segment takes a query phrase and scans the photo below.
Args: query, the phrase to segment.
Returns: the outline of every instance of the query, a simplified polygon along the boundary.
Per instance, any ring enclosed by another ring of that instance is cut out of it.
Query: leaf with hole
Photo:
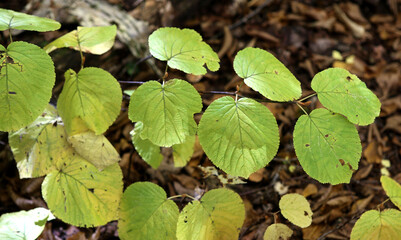
[[[5,9],[0,9],[0,31],[11,29],[24,30],[36,31],[40,32],[53,31],[58,29],[62,26],[58,22],[51,19],[26,14]]]
[[[160,146],[167,147],[184,142],[187,136],[194,135],[197,127],[193,117],[194,113],[199,113],[202,109],[202,101],[200,95],[192,85],[185,81],[177,79],[173,79],[164,83],[163,85],[155,81],[150,81],[145,83],[135,90],[131,97],[129,107],[129,118],[134,122],[143,122],[143,128],[140,134],[140,138],[149,140],[154,144]]]
[[[291,237],[293,233],[293,232],[287,225],[280,223],[276,223],[271,225],[266,229],[263,239],[264,240],[289,240]]]
[[[267,51],[261,49],[248,47],[238,52],[233,63],[235,72],[242,78],[244,79],[245,84],[252,88],[254,90],[259,92],[265,97],[275,101],[292,101],[298,99],[301,95],[301,88],[300,83],[294,76],[280,61]]]
[[[168,200],[165,191],[156,184],[148,182],[136,182],[127,188],[122,197],[120,209],[120,218],[118,223],[119,235],[122,239],[144,240],[163,239],[169,240],[172,239],[176,239],[176,232],[179,210],[176,204],[172,200]]]
[[[241,228],[245,218],[245,207],[239,195],[231,190],[225,189],[214,189],[205,194],[200,201],[193,201],[189,203],[184,208],[180,214],[178,219],[177,230],[177,240],[183,240],[191,239],[194,240],[228,240],[237,239]]]
[[[217,99],[207,108],[200,121],[198,132],[199,140],[206,154],[215,165],[231,175],[240,176],[247,178],[249,175],[268,164],[277,152],[279,144],[279,135],[277,123],[273,115],[268,108],[252,99],[246,98],[242,98],[237,101],[228,96]]]
[[[387,176],[382,176],[380,180],[382,184],[382,186],[385,191],[387,195],[394,204],[400,209],[401,209],[401,186],[399,183]]]
[[[279,205],[282,215],[292,223],[302,228],[305,228],[311,225],[312,221],[312,212],[309,203],[304,196],[298,194],[292,193],[294,194],[287,194],[283,196],[280,200]]]
[[[110,221],[117,219],[118,213],[118,209],[123,187],[121,169],[117,163],[110,166],[101,171],[77,154],[71,146],[66,146],[63,151],[65,155],[64,158],[54,162],[57,169],[47,175],[42,184],[42,195],[53,214],[65,222],[76,226],[85,227],[90,227],[103,225]],[[64,144],[68,144],[67,140],[64,138]],[[59,125],[56,127],[63,127]]]
[[[374,121],[375,117],[379,116],[381,105],[380,101],[374,93],[366,87],[366,84],[359,79],[356,75],[350,73],[346,70],[341,68],[329,68],[315,75],[311,84],[312,89],[317,92],[318,99],[325,107],[334,112],[342,114],[347,117],[350,122],[360,125],[368,125]]]
[[[362,149],[358,133],[356,127],[341,115],[333,113],[325,109],[315,109],[308,115],[304,115],[299,118],[295,126],[294,133],[294,145],[295,151],[300,163],[307,174],[311,177],[323,183],[337,184],[349,182],[353,172],[358,169],[358,165],[360,158]]]
[[[400,234],[401,230],[401,212],[397,210],[393,209],[387,209],[383,211],[372,210],[365,212],[355,224],[352,230],[351,235],[351,240],[370,240],[399,239]]]
[[[163,155],[160,152],[160,147],[154,144],[150,141],[147,139],[143,139],[139,136],[143,128],[143,126],[142,122],[138,122],[135,124],[135,128],[131,131],[132,142],[135,148],[135,149],[144,161],[148,163],[152,168],[158,168],[163,159]]]
[[[190,74],[201,75],[206,73],[205,64],[210,71],[216,71],[220,68],[218,55],[214,52],[210,46],[202,40],[202,38],[196,31],[189,29],[181,29],[169,27],[160,28],[152,33],[149,37],[149,49],[151,54],[156,58],[162,61],[166,61],[169,67],[183,71]]]
[[[95,132],[96,135],[104,133],[117,117],[120,112],[122,100],[122,92],[119,84],[115,78],[109,73],[99,68],[88,67],[82,69],[77,73],[70,69],[65,74],[65,83],[57,104],[59,113],[65,124],[67,133],[71,135],[79,133],[73,130],[78,128],[78,125],[82,124],[80,120],[84,122],[87,128]]]
[[[106,52],[112,48],[116,34],[118,28],[114,25],[109,26],[87,27],[79,27],[75,30],[64,35],[50,43],[43,48],[47,53],[49,53],[57,49],[67,47],[79,51],[100,55]]]
[[[1,215],[0,220],[0,239],[17,240],[35,240],[42,232],[45,227],[46,222],[55,219],[51,212],[47,209],[39,207],[28,211],[21,211],[12,213],[8,213]]]
[[[16,131],[25,126],[31,123],[41,114],[48,104],[52,94],[52,90],[55,80],[55,72],[53,63],[49,55],[38,46],[24,42],[12,42],[5,51],[4,46],[0,51],[0,60],[1,64],[0,71],[0,131]]]

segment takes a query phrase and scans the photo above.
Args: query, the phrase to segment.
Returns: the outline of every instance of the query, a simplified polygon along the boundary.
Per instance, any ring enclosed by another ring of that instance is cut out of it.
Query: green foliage
[[[379,100],[374,93],[367,88],[365,83],[360,80],[356,75],[350,74],[347,70],[340,68],[329,68],[317,74],[313,79],[311,85],[312,89],[316,91],[320,102],[331,111],[342,114],[347,117],[350,122],[360,125],[367,125],[374,122],[375,117],[379,116],[381,104]]]
[[[276,223],[271,225],[266,229],[263,239],[266,240],[289,240],[291,237],[293,233],[293,232],[289,227],[284,224],[280,223]]]
[[[163,189],[154,183],[146,182],[137,182],[128,187],[125,192],[121,201],[120,212],[120,217],[118,226],[120,239],[137,239],[141,240],[166,239],[176,239],[176,232],[179,210],[176,204],[172,200],[168,200],[166,194]]]
[[[400,209],[401,209],[401,185],[389,177],[385,176],[382,176],[380,180],[382,184],[382,186],[386,193],[389,197],[392,202]]]
[[[169,67],[181,70],[187,73],[198,75],[205,74],[206,70],[204,66],[206,64],[207,68],[212,71],[216,71],[220,68],[219,61],[220,61],[216,53],[211,48],[209,45],[202,41],[202,37],[195,31],[190,29],[166,28],[160,28],[152,33],[149,37],[149,49],[151,54],[156,58],[162,61],[166,61]]]
[[[70,69],[65,74],[65,83],[57,104],[59,113],[63,120],[68,134],[73,135],[81,131],[75,131],[83,121],[87,128],[95,132],[96,135],[104,133],[117,117],[120,112],[122,99],[122,92],[120,86],[115,78],[109,73],[99,68],[90,67],[81,69],[78,73]]]
[[[87,52],[92,54],[96,54],[100,55],[106,52],[112,48],[116,34],[117,28],[114,24],[113,26],[89,27],[79,27],[75,30],[66,34],[45,46],[44,50],[48,53],[60,48],[68,47],[78,51]]]
[[[129,118],[134,122],[142,122],[144,126],[139,136],[143,139],[147,139],[156,145],[160,146],[169,147],[175,144],[179,144],[184,142],[187,136],[194,135],[196,131],[196,124],[193,118],[193,114],[201,112],[202,106],[202,101],[200,95],[193,86],[182,80],[174,79],[164,83],[163,85],[155,81],[149,81],[137,88],[131,97],[129,108]]]
[[[53,62],[46,52],[37,46],[26,42],[13,42],[6,49],[2,46],[0,50],[0,60],[1,64],[0,75],[0,131],[15,131],[33,122],[43,111],[49,102],[52,92],[52,88],[55,81],[55,75]]]
[[[56,109],[52,105],[48,105],[43,114],[39,116],[36,120],[25,128],[23,128],[15,132],[9,133],[9,143],[15,159],[19,173],[20,178],[33,178],[43,176],[55,168],[51,162],[55,159],[61,157],[59,148],[64,146],[56,146],[57,142],[52,139],[52,125],[58,122]]]
[[[254,90],[259,92],[265,97],[275,101],[292,101],[298,99],[301,95],[301,88],[300,83],[286,67],[270,53],[261,49],[248,47],[238,52],[234,60],[234,69],[237,74],[244,79],[245,84],[252,88]]]
[[[190,159],[194,151],[194,146],[196,138],[195,135],[190,135],[192,136],[187,136],[187,137],[183,143],[174,145],[172,147],[173,151],[174,165],[176,167],[184,167]]]
[[[238,238],[239,232],[245,218],[245,210],[243,202],[239,195],[232,191],[227,189],[214,189],[205,194],[200,201],[193,201],[186,206],[179,215],[177,227],[177,240],[184,240],[190,239],[194,240],[230,240]]]
[[[388,209],[383,211],[371,210],[364,213],[356,223],[351,233],[351,240],[380,240],[395,239],[399,239],[401,230],[401,212],[397,210],[393,209]]]
[[[54,217],[49,210],[42,208],[37,208],[27,211],[22,211],[11,213],[1,215],[0,220],[0,239],[15,240],[35,240],[42,232],[45,226],[46,222],[54,219]]]
[[[287,194],[283,196],[280,200],[279,205],[282,215],[292,223],[302,228],[305,228],[311,225],[312,221],[312,213],[309,202],[302,195],[293,193],[295,194]]]
[[[299,118],[295,126],[294,133],[294,147],[300,163],[307,174],[313,178],[323,183],[339,184],[340,183],[348,183],[352,175],[353,171],[357,169],[361,154],[361,145],[358,133],[354,125],[341,115],[333,113],[325,109],[315,109],[308,115],[304,115]]]
[[[242,98],[237,101],[230,97],[223,97],[216,100],[207,108],[199,124],[199,131],[198,129],[199,140],[205,152],[214,164],[226,172],[232,175],[247,177],[252,173],[261,168],[267,165],[277,152],[279,143],[278,127],[274,117],[270,111],[264,106],[254,100],[247,98]]]
[[[53,31],[58,29],[62,26],[58,22],[50,19],[34,16],[5,9],[0,9],[0,31],[11,29],[24,30],[36,31],[40,32]]]

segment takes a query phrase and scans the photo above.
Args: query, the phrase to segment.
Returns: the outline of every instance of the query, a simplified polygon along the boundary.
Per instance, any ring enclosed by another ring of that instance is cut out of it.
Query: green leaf
[[[129,96],[131,96],[135,90],[124,90],[123,93]]]
[[[195,139],[195,135],[191,135],[193,136],[187,136],[187,137],[183,143],[175,145],[172,146],[173,151],[174,165],[176,167],[184,167],[190,159],[193,154],[194,150]]]
[[[200,95],[192,85],[185,81],[177,79],[174,79],[166,82],[162,85],[155,81],[150,81],[145,83],[135,90],[131,97],[129,107],[129,118],[134,122],[143,122],[143,128],[140,135],[141,139],[148,139],[154,144],[160,146],[169,147],[175,144],[183,143],[187,136],[196,134],[196,124],[193,118],[193,114],[201,112],[202,106],[202,101]]]
[[[232,97],[222,97],[213,102],[206,110],[199,124],[198,134],[200,143],[207,155],[215,165],[229,174],[236,176],[241,176],[247,178],[250,174],[267,165],[277,152],[279,144],[279,135],[277,123],[272,113],[263,105],[249,98],[242,98],[236,102]]]
[[[57,125],[57,120],[55,110],[50,104],[42,116],[41,116],[30,125],[29,126],[9,135],[9,142],[15,158],[19,172],[20,178],[31,178],[43,176],[52,171],[55,170],[54,161],[57,161],[65,157],[63,149],[69,146],[64,140],[60,141],[60,137],[65,137],[64,128]]]
[[[269,226],[266,230],[264,236],[263,240],[289,240],[291,237],[293,233],[293,231],[286,225],[281,223],[277,223]]]
[[[96,135],[93,131],[89,130],[88,131],[67,137],[69,142],[75,150],[80,155],[95,166],[100,170],[102,170],[107,167],[119,161],[121,157],[114,147],[108,140],[104,135]]]
[[[17,240],[35,240],[42,232],[45,226],[46,222],[54,219],[54,217],[48,209],[42,208],[37,208],[27,211],[22,211],[11,213],[1,215],[0,220],[0,239]]]
[[[194,201],[189,203],[182,211],[179,216],[177,227],[177,240],[185,240],[189,239],[194,240],[228,240],[237,239],[241,228],[245,218],[245,207],[239,195],[231,190],[227,189],[214,189],[205,194],[200,201]]]
[[[195,31],[190,29],[182,29],[167,27],[161,28],[153,32],[149,37],[149,49],[151,54],[156,58],[162,61],[166,61],[169,67],[183,71],[190,74],[201,75],[206,73],[205,63],[209,71],[216,71],[220,68],[218,55],[216,54],[208,44],[202,41],[202,37]]]
[[[356,127],[344,117],[338,114],[333,113],[325,109],[315,109],[308,115],[304,115],[299,118],[295,126],[294,133],[294,147],[300,163],[307,174],[311,177],[323,183],[337,184],[342,183],[349,183],[353,171],[357,170],[362,148]]]
[[[152,168],[158,168],[163,159],[163,155],[160,152],[160,147],[154,144],[150,141],[146,139],[145,140],[140,137],[140,134],[143,129],[143,125],[142,122],[138,122],[135,124],[135,128],[131,131],[132,141],[135,148],[135,149],[144,161],[148,163]]]
[[[7,50],[1,50],[0,57],[1,66],[0,73],[0,131],[16,131],[34,121],[43,111],[49,102],[52,92],[52,88],[55,81],[55,72],[53,63],[50,57],[38,46],[24,42],[13,42],[8,46]]]
[[[168,200],[165,191],[156,184],[148,182],[136,182],[127,188],[121,201],[120,212],[120,218],[118,224],[120,239],[136,239],[141,240],[166,239],[164,240],[176,239],[176,232],[179,210],[176,204],[172,200]]]
[[[122,194],[123,183],[122,182],[122,173],[118,163],[114,164],[100,171],[93,165],[85,160],[74,151],[72,147],[66,146],[63,151],[65,157],[55,162],[56,170],[48,174],[42,184],[42,195],[53,214],[65,222],[77,226],[86,227],[90,227],[103,225],[110,221],[117,219],[119,202]],[[65,144],[68,144],[67,139],[63,138]],[[61,128],[61,125],[56,126]]]
[[[371,210],[364,213],[356,223],[352,230],[351,235],[351,240],[380,240],[395,239],[399,239],[401,230],[401,212],[397,210],[393,209],[387,209],[381,212],[375,210]]]
[[[275,101],[292,101],[298,99],[301,95],[302,92],[300,83],[288,69],[277,59],[273,55],[266,51],[261,49],[248,47],[238,52],[233,63],[235,72],[242,78],[244,78],[244,83],[254,90],[259,92],[265,97]]]
[[[9,29],[25,30],[36,31],[40,32],[53,31],[58,29],[62,26],[58,22],[47,18],[39,17],[22,13],[17,12],[10,10],[4,9],[0,9],[0,31],[3,31]]]
[[[401,208],[401,186],[400,184],[389,177],[387,176],[382,176],[380,180],[383,188],[390,199],[400,210]]]
[[[283,196],[280,200],[279,205],[282,215],[292,223],[302,228],[305,228],[311,225],[312,221],[312,213],[309,202],[307,201],[305,197],[299,194],[294,193],[292,194],[287,194]]]
[[[316,91],[320,102],[331,111],[342,114],[347,117],[350,122],[360,125],[368,125],[374,121],[375,117],[379,116],[381,105],[380,101],[374,93],[366,87],[366,84],[359,79],[356,75],[350,73],[346,70],[341,68],[329,68],[315,75],[311,84],[312,89]]]
[[[71,69],[65,73],[65,83],[62,91],[59,97],[57,106],[60,114],[65,124],[67,133],[71,135],[77,133],[72,131],[80,124],[79,118],[83,120],[87,127],[98,135],[104,133],[117,117],[120,112],[122,100],[122,92],[120,86],[115,78],[106,71],[99,68],[88,67],[90,68],[84,68],[77,74]]]
[[[44,49],[47,53],[49,53],[57,49],[66,47],[71,48],[75,50],[100,55],[106,52],[112,48],[116,34],[117,28],[115,24],[110,26],[88,27],[79,27],[75,30],[64,35],[45,46]]]

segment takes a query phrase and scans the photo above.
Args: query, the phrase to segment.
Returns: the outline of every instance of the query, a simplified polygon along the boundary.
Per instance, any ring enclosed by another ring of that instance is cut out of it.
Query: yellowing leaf
[[[245,210],[243,202],[239,195],[232,191],[227,189],[214,189],[205,194],[200,201],[194,201],[188,204],[182,211],[179,216],[177,227],[177,240],[185,240],[189,239],[194,240],[227,240],[238,239],[239,232],[245,218]]]
[[[206,70],[204,66],[206,64],[207,68],[212,71],[217,71],[219,68],[219,60],[218,56],[207,43],[203,42],[201,36],[196,31],[189,29],[181,29],[169,27],[160,28],[152,33],[149,37],[149,49],[151,54],[156,58],[162,61],[167,61],[168,66],[172,68],[178,69],[190,74],[199,75],[205,74]]]
[[[123,240],[153,240],[157,239],[170,240],[176,239],[176,231],[179,212],[177,205],[172,200],[168,200],[166,194],[163,189],[154,183],[146,182],[136,182],[127,188],[121,201],[120,212],[120,218],[118,223],[119,235]]]
[[[79,119],[83,121],[88,129],[92,130],[98,135],[104,133],[117,117],[120,112],[122,99],[122,92],[119,84],[115,78],[109,73],[99,68],[90,67],[81,69],[78,74],[70,69],[65,74],[65,83],[62,91],[59,97],[57,105],[59,113],[63,120],[68,134],[77,133],[72,131],[78,128],[82,123]]]
[[[401,209],[401,186],[400,184],[389,177],[387,176],[382,176],[380,180],[382,184],[382,186],[386,193],[389,197],[392,202],[400,209]]]
[[[291,237],[293,233],[293,231],[286,225],[280,223],[276,223],[269,226],[266,230],[264,236],[263,240],[289,240]]]
[[[0,31],[3,31],[9,29],[26,30],[42,32],[49,31],[53,31],[58,29],[62,26],[58,22],[48,18],[39,17],[9,10],[5,9],[0,9]]]
[[[155,81],[149,81],[137,88],[131,97],[129,108],[129,118],[134,122],[143,122],[143,128],[140,134],[140,138],[149,140],[154,144],[160,146],[169,147],[175,144],[183,143],[187,136],[194,135],[196,131],[196,123],[193,117],[194,114],[200,112],[202,108],[202,101],[200,95],[192,85],[185,81],[177,79],[166,81],[163,85]]]
[[[104,135],[95,135],[94,131],[89,130],[88,131],[70,136],[68,138],[69,143],[74,147],[75,151],[88,161],[94,165],[100,170],[102,170],[107,167],[119,161],[121,157],[114,147],[108,140]]]
[[[261,49],[248,47],[238,52],[233,63],[235,71],[240,77],[244,79],[245,84],[252,88],[254,90],[259,92],[264,96],[275,101],[292,101],[298,99],[301,95],[301,88],[300,83],[288,69],[277,59],[273,55],[266,51]]]
[[[81,51],[99,55],[104,53],[111,49],[113,45],[116,34],[117,27],[114,25],[110,26],[88,27],[79,27],[75,30],[64,35],[50,43],[43,48],[47,53],[49,53],[59,48],[68,47],[78,51],[82,50]]]
[[[174,145],[172,146],[173,152],[174,166],[177,167],[184,167],[190,159],[194,151],[195,138],[195,134],[191,136],[187,136],[187,137],[183,143]]]
[[[293,193],[295,194],[287,194],[283,196],[280,200],[279,205],[282,215],[292,223],[302,228],[309,227],[312,222],[312,213],[309,202],[302,195]]]
[[[54,219],[54,217],[48,209],[42,208],[37,208],[27,211],[22,211],[11,213],[1,215],[0,220],[0,239],[9,240],[35,240],[42,232],[45,226],[46,222]]]
[[[135,148],[135,149],[144,161],[148,163],[152,168],[158,168],[163,159],[163,155],[160,152],[160,147],[154,144],[150,141],[147,139],[143,139],[139,136],[143,128],[143,126],[142,122],[137,122],[134,129],[130,133],[132,137],[132,142]]]
[[[352,230],[351,235],[351,240],[394,240],[400,238],[401,228],[401,212],[397,210],[393,209],[387,209],[383,211],[372,210],[365,212],[355,224]]]

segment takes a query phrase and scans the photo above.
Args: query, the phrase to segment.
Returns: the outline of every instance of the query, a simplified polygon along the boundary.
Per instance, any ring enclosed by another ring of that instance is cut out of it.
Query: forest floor
[[[208,94],[212,91],[234,92],[242,80],[235,74],[232,65],[236,53],[247,46],[262,48],[274,54],[301,81],[304,97],[312,92],[310,82],[315,74],[329,67],[342,67],[357,75],[379,98],[382,104],[380,116],[369,126],[358,127],[363,149],[359,169],[355,171],[349,184],[332,185],[319,183],[304,172],[295,155],[292,138],[295,122],[302,113],[294,103],[264,103],[274,114],[278,122],[280,133],[280,145],[277,156],[264,168],[251,175],[245,184],[227,185],[242,197],[246,208],[246,218],[239,238],[244,240],[261,239],[267,226],[275,222],[287,223],[294,231],[293,239],[349,239],[352,227],[364,211],[381,207],[394,207],[390,201],[382,204],[387,198],[380,184],[380,175],[387,174],[401,183],[401,14],[398,0],[377,0],[329,1],[307,0],[297,1],[247,0],[221,1],[203,0],[186,1],[172,0],[108,0],[111,5],[117,6],[136,18],[148,22],[150,32],[160,27],[169,26],[192,28],[199,32],[218,54],[221,60],[221,69],[216,72],[210,72],[202,77],[182,74],[171,69],[169,78],[179,77],[189,80],[199,92],[203,92],[202,97],[205,108],[214,100],[222,96],[218,94]],[[151,181],[163,187],[169,196],[180,194],[194,195],[198,188],[208,190],[223,186],[215,176],[206,177],[198,166],[214,166],[196,142],[194,154],[186,167],[173,168],[171,150],[164,148],[165,162],[157,169],[153,169],[135,152],[129,133],[135,125],[126,117],[129,97],[125,96],[121,114],[105,134],[121,155],[120,165],[123,171],[125,188],[136,181]],[[20,180],[5,133],[0,133],[0,214],[30,209],[46,205],[41,196],[40,187],[43,178]],[[140,58],[132,56],[127,47],[117,39],[114,49],[101,56],[87,56],[87,65],[100,67],[108,71],[119,80],[130,81],[146,81],[159,78]],[[118,239],[117,223],[113,222],[101,227],[88,229],[78,228],[56,220],[47,224],[41,239]],[[281,194],[294,192],[302,194],[309,200],[313,213],[313,222],[310,227],[302,229],[291,224],[279,214],[273,214],[279,210],[278,205]],[[63,57],[54,57],[58,79],[54,91],[55,100],[62,88],[64,71],[69,68],[78,68],[80,63],[79,52],[65,51]],[[15,40],[27,40],[41,45],[76,28],[77,24],[68,23],[55,33],[41,33],[25,32],[14,36]],[[20,0],[0,3],[0,7],[22,11],[28,2]],[[240,90],[243,95],[258,99],[264,98],[243,85]],[[317,97],[312,97],[309,109],[321,107]],[[139,85],[121,84],[123,89],[134,89]],[[164,63],[156,61],[156,65],[161,71],[165,67]],[[185,207],[186,201],[178,201],[179,208]],[[197,114],[194,119],[198,122],[202,114]],[[2,42],[7,40],[3,34]]]

